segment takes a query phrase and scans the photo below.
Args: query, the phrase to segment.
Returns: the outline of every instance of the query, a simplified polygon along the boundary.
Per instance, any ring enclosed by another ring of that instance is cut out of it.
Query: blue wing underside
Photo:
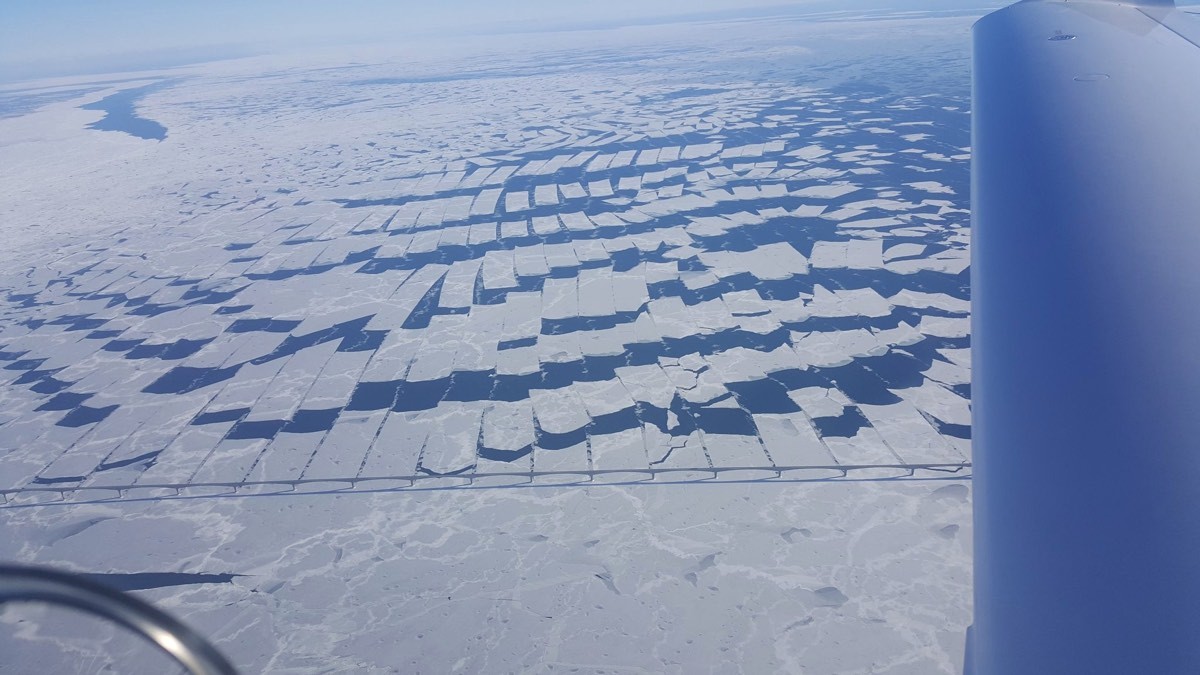
[[[975,26],[973,128],[973,424],[975,441],[976,617],[967,669],[979,675],[998,673],[1200,672],[1200,460],[1200,270],[1200,21],[1165,2],[1026,0],[984,18]]]

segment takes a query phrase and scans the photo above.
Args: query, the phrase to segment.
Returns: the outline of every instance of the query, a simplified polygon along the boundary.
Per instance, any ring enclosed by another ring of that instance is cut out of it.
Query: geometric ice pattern
[[[607,107],[582,81],[576,110],[534,110],[523,128],[480,141],[478,154],[431,160],[416,154],[248,198],[214,191],[196,199],[196,214],[142,233],[118,231],[21,260],[0,283],[5,300],[0,318],[0,489],[485,473],[725,466],[751,467],[969,462],[968,112],[962,100],[788,86],[729,88],[643,86],[634,107],[625,98]],[[412,82],[381,79],[354,82],[367,95],[411,94]],[[342,148],[313,148],[312,166],[340,167]]]

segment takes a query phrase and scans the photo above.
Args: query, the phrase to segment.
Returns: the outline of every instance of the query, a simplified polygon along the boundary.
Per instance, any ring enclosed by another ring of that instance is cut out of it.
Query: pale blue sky
[[[165,66],[224,57],[277,51],[298,45],[323,45],[356,40],[374,41],[407,36],[465,32],[504,32],[644,21],[652,18],[720,12],[750,12],[772,7],[826,10],[875,8],[916,9],[978,8],[1003,4],[1006,0],[436,0],[0,0],[0,80],[56,73],[112,71]]]
[[[0,62],[50,60],[217,45],[259,45],[268,50],[276,45],[308,39],[326,41],[467,30],[511,29],[526,25],[535,29],[609,19],[617,15],[635,20],[664,15],[798,3],[785,0],[473,0],[448,0],[441,2],[402,0],[226,0],[188,1],[166,0],[1,0],[0,5]]]

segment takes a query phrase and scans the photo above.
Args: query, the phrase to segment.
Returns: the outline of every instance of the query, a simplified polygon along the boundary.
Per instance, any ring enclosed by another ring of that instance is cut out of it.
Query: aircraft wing
[[[973,411],[975,515],[975,623],[968,644],[967,673],[1200,673],[1200,20],[1175,8],[1171,0],[1025,0],[983,18],[974,28],[973,161]]]

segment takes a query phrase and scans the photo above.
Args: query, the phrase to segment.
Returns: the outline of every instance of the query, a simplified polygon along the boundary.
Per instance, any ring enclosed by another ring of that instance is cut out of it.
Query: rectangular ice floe
[[[334,342],[329,342],[298,352],[286,360],[284,366],[272,380],[269,386],[252,406],[247,420],[252,421],[289,419],[313,386],[325,364],[339,346]]]
[[[561,214],[560,219],[566,229],[572,232],[589,231],[595,229],[595,226],[585,213],[581,212]]]
[[[879,317],[890,315],[892,307],[891,303],[871,288],[829,291],[824,286],[816,285],[813,290],[813,296],[805,308],[812,317],[868,316]]]
[[[679,158],[687,160],[699,159],[712,156],[720,152],[722,148],[722,143],[708,143],[704,144],[695,144],[684,147]]]
[[[762,314],[764,315],[740,316],[735,314],[735,320],[739,329],[745,331],[766,336],[772,334],[782,326],[779,319],[773,314]]]
[[[496,367],[498,375],[526,375],[537,373],[541,367],[538,358],[538,349],[535,341],[533,345],[524,347],[512,348],[498,351],[496,355]]]
[[[500,226],[500,239],[506,239],[521,238],[529,236],[529,224],[527,220],[503,221]]]
[[[434,411],[427,411],[421,414],[431,425],[423,449],[418,470],[422,472],[441,475],[460,473],[472,469],[476,464],[477,448],[485,404],[477,402],[441,402]],[[386,425],[376,445],[385,438]]]
[[[173,440],[169,448],[155,458],[154,464],[141,473],[137,480],[139,484],[156,484],[183,483],[189,480],[198,468],[214,450],[236,422],[235,421],[187,427]]]
[[[302,474],[304,478],[352,478],[358,475],[365,459],[374,442],[382,424],[389,414],[387,410],[369,412],[342,412],[330,430],[324,437],[320,446]]]
[[[386,418],[369,447],[361,472],[361,476],[407,476],[416,473],[419,460],[426,445],[427,440],[434,428],[427,414],[412,412],[392,412]]]
[[[907,186],[930,193],[939,194],[955,194],[955,190],[936,181],[917,181],[919,182],[906,183]]]
[[[592,317],[611,316],[615,314],[613,283],[613,275],[610,267],[594,269],[585,269],[580,271],[578,278],[578,292],[579,316]]]
[[[658,364],[622,367],[615,370],[616,375],[629,393],[636,401],[643,402],[660,409],[667,409],[671,404],[672,400],[676,394],[676,387]]]
[[[842,207],[825,213],[821,214],[821,220],[831,220],[837,222],[847,221],[853,219],[866,213],[863,209],[850,209]]]
[[[473,246],[492,242],[497,239],[497,223],[493,222],[483,222],[471,225],[468,243]]]
[[[60,412],[47,414],[33,414],[4,426],[6,450],[5,462],[0,463],[0,483],[7,487],[15,487],[31,479],[54,458],[86,437],[91,430],[90,425],[64,426],[56,424],[62,417]]]
[[[829,155],[831,151],[819,145],[810,145],[787,153],[785,155],[793,157],[805,160],[814,160]]]
[[[553,184],[543,184],[535,186],[534,191],[534,203],[538,206],[550,206],[559,204],[557,186]]]
[[[902,464],[903,460],[895,454],[881,435],[873,427],[867,426],[859,429],[851,437],[835,436],[825,436],[823,440],[833,457],[842,465],[891,465]]]
[[[587,163],[586,172],[596,172],[603,171],[609,168],[610,164],[615,156],[614,152],[609,154],[601,154],[597,155]]]
[[[241,367],[235,379],[229,381],[208,406],[214,409],[248,408],[253,405],[270,386],[275,377],[287,362],[286,357],[261,363],[250,363]]]
[[[493,210],[487,211],[483,210],[489,206],[486,200],[479,208],[472,205],[472,201],[477,201],[474,197],[468,195],[464,196],[449,198],[446,202],[446,207],[441,220],[446,223],[460,222],[466,220],[473,211],[475,215],[485,215],[494,212],[494,204],[490,204]],[[480,197],[483,197],[482,192]]]
[[[514,264],[517,275],[521,277],[532,277],[549,275],[550,269],[546,260],[544,243],[539,242],[528,246],[522,246],[514,250]]]
[[[635,401],[620,379],[593,382],[576,382],[570,387],[575,395],[583,402],[589,416],[594,420],[633,408]]]
[[[432,252],[436,249],[441,236],[441,232],[440,228],[424,228],[413,233],[413,238],[406,251],[407,255]]]
[[[551,270],[577,268],[580,266],[580,261],[576,253],[575,246],[569,242],[557,244],[546,244],[544,249],[547,263]]]
[[[528,399],[514,402],[498,401],[486,404],[482,425],[482,453],[490,451],[500,457],[507,455],[511,456],[532,447],[536,440],[532,404]]]
[[[923,375],[931,380],[947,386],[970,384],[971,380],[971,375],[969,367],[965,367],[945,361],[934,359],[929,368],[923,371]]]
[[[512,213],[530,209],[529,194],[525,189],[520,191],[508,192],[505,196],[505,212]]]
[[[553,175],[570,162],[574,156],[573,152],[566,154],[560,154],[556,155],[547,161],[541,168],[538,173],[541,175]]]
[[[457,343],[455,356],[452,367],[456,373],[473,373],[493,370],[496,366],[496,362],[499,345],[498,337],[503,325],[504,317],[504,307],[497,305],[477,305],[471,309],[461,330],[465,338]]]
[[[741,435],[705,432],[703,438],[705,451],[713,466],[719,468],[746,467],[761,467],[768,468],[773,466],[758,437],[753,435]]]
[[[515,165],[498,166],[494,172],[487,177],[483,182],[484,185],[503,185],[513,173],[519,168]]]
[[[282,481],[298,479],[323,440],[323,434],[311,433],[303,434],[280,432],[262,452],[245,478],[249,481]]]
[[[961,397],[945,387],[930,380],[926,379],[921,386],[907,389],[897,389],[892,392],[910,402],[923,412],[944,423],[965,426],[969,426],[971,422],[970,401]]]
[[[538,476],[538,483],[569,482],[578,482],[586,480],[591,469],[590,454],[590,445],[585,439],[568,445],[552,443],[548,446],[539,444],[534,446],[532,467],[535,472],[562,472],[568,475],[550,476]],[[577,472],[572,474],[567,472]]]
[[[584,357],[621,357],[626,351],[626,345],[631,345],[637,343],[637,332],[633,325],[628,323],[619,323],[610,328],[582,330],[578,334],[578,343]]]
[[[473,301],[476,282],[483,261],[478,259],[455,262],[451,267],[444,278],[442,289],[438,301],[439,307],[450,308],[461,308],[470,307]]]
[[[895,328],[889,329],[872,329],[872,332],[876,337],[880,344],[890,347],[897,346],[906,346],[915,344],[925,339],[923,335],[908,323],[901,321]]]
[[[634,150],[625,150],[617,153],[613,158],[608,167],[612,169],[630,165],[633,161],[638,151]]]
[[[444,265],[426,265],[411,275],[387,300],[367,325],[367,329],[378,330],[391,330],[402,326],[437,282],[443,278],[449,267]]]
[[[884,261],[890,261],[901,258],[917,257],[924,253],[927,247],[923,244],[911,243],[901,243],[888,247],[884,254]]]
[[[815,242],[812,254],[811,264],[814,268],[833,269],[843,268],[858,269],[877,269],[883,267],[882,248],[882,242],[877,240],[873,241],[856,239],[847,241],[821,241]]]
[[[407,381],[424,381],[437,380],[449,377],[454,370],[454,365],[459,351],[469,343],[475,343],[479,341],[467,332],[471,320],[468,315],[455,314],[451,315],[436,315],[431,318],[428,328],[424,332],[424,340],[406,376]]]
[[[509,292],[505,298],[503,320],[503,328],[498,337],[502,341],[511,341],[536,336],[540,332],[543,301],[542,295],[535,292]]]
[[[959,338],[969,336],[971,328],[969,317],[945,317],[923,316],[917,328],[922,334],[936,337]]]
[[[439,250],[453,246],[466,246],[469,240],[470,226],[460,225],[461,226],[444,227],[438,243]]]
[[[858,186],[847,183],[837,183],[835,184],[811,186],[790,192],[790,196],[805,198],[834,199],[861,190]]]
[[[576,277],[564,278],[549,278],[544,281],[542,292],[542,317],[548,319],[564,319],[578,316],[580,311]]]
[[[705,451],[703,432],[678,433],[678,429],[672,424],[673,434],[664,433],[654,426],[644,424],[642,428],[647,455],[652,468],[661,469],[697,469],[700,473],[682,472],[674,472],[659,474],[654,480],[659,481],[693,480],[708,478],[713,474],[702,472],[712,466]]]
[[[659,218],[679,213],[685,213],[714,206],[715,202],[703,196],[693,194],[677,195],[669,197],[660,194],[658,198],[640,207],[642,211],[654,217]],[[665,187],[660,193],[666,190]]]
[[[697,290],[713,286],[720,283],[720,279],[714,274],[707,270],[690,270],[680,272],[678,276],[688,290]]]
[[[760,436],[773,464],[777,466],[820,466],[834,464],[834,459],[804,413],[792,413],[788,414],[755,414],[754,420]]]
[[[597,151],[591,150],[585,150],[579,152],[574,155],[563,164],[563,168],[578,167],[582,166],[586,163],[594,156],[597,154]]]
[[[608,263],[610,259],[610,255],[604,246],[604,242],[590,239],[580,239],[571,242],[576,257],[581,264],[594,268],[596,265],[589,265],[592,263]],[[610,268],[608,264],[603,267]]]
[[[592,467],[596,470],[608,471],[625,469],[642,470],[649,468],[649,460],[644,436],[640,426],[632,429],[625,429],[611,433],[592,436],[590,442]],[[597,478],[602,481],[612,478]],[[625,479],[636,478],[628,475]]]
[[[944,348],[937,350],[940,355],[961,368],[969,372],[971,367],[971,350],[968,348]]]
[[[537,175],[542,173],[542,169],[546,164],[548,160],[544,159],[536,159],[527,162],[520,167],[516,172],[515,176],[530,176]]]
[[[881,344],[875,336],[864,328],[845,331],[798,333],[792,333],[792,345],[801,363],[817,367],[837,367],[851,363],[855,358],[881,355],[887,352],[887,346]]]
[[[906,400],[895,404],[879,406],[859,405],[860,410],[893,451],[907,463],[951,463],[963,461],[964,457],[932,426],[913,404]]]
[[[371,356],[359,377],[360,382],[367,383],[395,381],[403,378],[410,368],[424,341],[424,335],[422,330],[398,328],[389,331],[381,345]],[[380,402],[378,406],[391,405],[391,397],[386,403]]]
[[[612,288],[615,312],[626,312],[635,311],[642,307],[649,299],[649,292],[645,278],[636,269],[622,273],[612,275]]]
[[[617,191],[636,191],[640,189],[642,180],[641,175],[636,175],[634,176],[619,177]]]
[[[481,273],[484,281],[484,288],[493,291],[498,288],[515,288],[517,284],[516,270],[512,266],[512,251],[488,251],[484,256]]]
[[[331,355],[325,364],[317,381],[304,397],[299,408],[315,410],[340,408],[346,405],[361,373],[374,354],[369,351],[358,351],[356,352],[337,352]]]
[[[641,166],[651,166],[657,164],[660,151],[657,147],[652,149],[642,150],[638,155],[634,165]]]
[[[495,167],[483,167],[472,170],[469,174],[465,176],[459,184],[459,187],[464,189],[471,188],[476,188],[482,185],[489,175],[493,173]]]
[[[802,363],[797,360],[795,352],[785,344],[768,351],[736,346],[705,357],[705,362],[727,382],[744,382],[763,378],[774,372],[802,367]]]
[[[788,243],[780,242],[761,246],[746,252],[725,251],[703,252],[699,254],[700,260],[722,278],[747,273],[764,280],[780,280],[789,278],[794,275],[807,273],[809,262],[807,258]]]
[[[607,212],[603,212],[590,215],[589,218],[600,228],[623,228],[627,224],[613,213]]]
[[[969,252],[962,250],[950,249],[927,257],[913,259],[897,260],[886,263],[886,269],[899,274],[910,274],[925,271],[932,271],[950,274],[959,274],[968,268],[970,264]]]
[[[562,333],[552,334],[543,334],[538,337],[536,345],[537,356],[544,369],[549,364],[561,364],[580,360],[583,356],[580,342],[582,335],[581,330]]]
[[[838,227],[845,230],[883,230],[902,225],[907,221],[905,219],[888,216],[873,218],[859,218],[857,216],[867,212],[847,209],[848,217],[839,222]],[[856,236],[872,236],[872,233],[856,233]]]
[[[894,305],[922,309],[932,308],[948,312],[967,314],[970,310],[970,300],[956,298],[942,293],[929,293],[907,289],[904,289],[887,299]]]
[[[530,389],[530,397],[538,427],[543,433],[560,436],[583,429],[590,421],[585,405],[569,387],[562,389]]]
[[[29,467],[28,475],[20,479],[21,484],[33,477],[35,484],[64,485],[79,485],[89,481],[97,470],[113,452],[128,442],[128,437],[137,430],[137,426],[122,425],[120,429],[110,429],[106,432],[90,433],[63,448],[58,448],[48,444],[44,448],[38,463]],[[115,481],[107,480],[107,476],[102,476],[98,483],[116,484]]]
[[[668,296],[649,301],[649,314],[658,330],[664,337],[681,338],[697,334],[700,330],[692,318],[692,314],[681,298]]]
[[[261,453],[271,441],[266,439],[256,438],[244,438],[234,439],[226,437],[220,441],[203,463],[187,481],[191,483],[217,482],[228,483],[235,483],[244,481]]]
[[[698,366],[689,366],[682,363],[676,365],[662,359],[663,369],[677,389],[679,395],[688,402],[699,405],[737,408],[736,403],[730,396],[730,392],[724,385],[725,379],[722,373],[712,369],[704,369],[702,360]],[[716,418],[731,417],[736,418],[740,416],[721,410],[711,416]]]

